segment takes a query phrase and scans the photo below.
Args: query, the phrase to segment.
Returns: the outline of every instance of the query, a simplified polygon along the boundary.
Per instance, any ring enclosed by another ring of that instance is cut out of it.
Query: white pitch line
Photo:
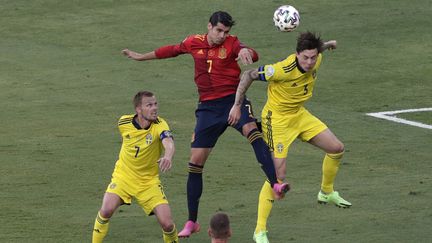
[[[423,123],[417,122],[412,121],[396,117],[397,116],[391,116],[395,114],[406,113],[415,112],[432,111],[432,108],[419,108],[417,109],[409,109],[405,110],[389,111],[370,113],[366,113],[366,115],[383,119],[389,120],[394,122],[401,123],[414,126],[428,129],[432,129],[432,125],[428,125]]]

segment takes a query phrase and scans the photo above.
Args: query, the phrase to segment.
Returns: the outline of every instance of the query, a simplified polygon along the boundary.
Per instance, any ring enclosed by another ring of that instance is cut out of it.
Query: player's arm
[[[122,49],[122,54],[129,58],[130,58],[137,61],[142,61],[155,59],[157,58],[155,52],[156,51],[152,51],[147,53],[142,54],[128,49],[124,49],[123,51]]]
[[[336,49],[337,45],[337,41],[335,40],[329,40],[331,41],[324,42],[321,48],[320,52],[324,52],[326,50],[331,50]]]
[[[126,49],[122,50],[122,54],[129,58],[133,59],[137,61],[144,61],[156,59],[159,59],[175,57],[181,54],[183,54],[187,52],[187,45],[185,44],[186,38],[182,43],[175,45],[168,45],[162,46],[153,51],[145,53],[142,54],[137,52]]]
[[[254,80],[258,80],[259,75],[258,70],[259,69],[251,69],[253,70],[248,70],[243,73],[238,87],[236,93],[234,105],[232,107],[230,111],[228,119],[228,123],[232,126],[233,126],[237,123],[240,118],[241,114],[241,106],[245,97],[245,95],[248,89]]]
[[[169,170],[172,166],[172,160],[175,152],[175,148],[174,141],[172,135],[170,131],[164,131],[161,135],[162,140],[162,144],[164,148],[164,154],[162,158],[160,158],[159,163],[159,169],[160,167],[161,172],[165,172]]]

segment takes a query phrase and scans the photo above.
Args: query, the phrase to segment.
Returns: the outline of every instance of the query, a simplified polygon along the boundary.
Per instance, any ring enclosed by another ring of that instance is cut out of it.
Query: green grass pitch
[[[337,39],[339,48],[325,54],[313,97],[306,105],[310,111],[323,120],[344,143],[347,150],[336,181],[336,189],[354,205],[346,210],[317,204],[316,195],[319,189],[323,153],[307,144],[296,142],[290,150],[287,177],[293,188],[284,200],[275,204],[268,226],[271,242],[431,242],[432,208],[432,181],[431,130],[370,117],[365,113],[432,107],[431,98],[432,53],[430,23],[432,4],[430,0],[336,1],[225,0],[215,1],[190,0],[180,1],[117,1],[1,0],[0,5],[0,167],[0,242],[90,242],[93,223],[118,154],[120,143],[116,122],[121,115],[133,112],[131,98],[138,90],[147,89],[156,93],[160,104],[160,115],[168,120],[174,133],[177,150],[173,169],[162,177],[177,226],[181,228],[187,217],[186,186],[190,136],[195,123],[194,110],[198,99],[193,81],[193,64],[190,56],[147,62],[134,62],[120,55],[123,48],[146,52],[165,44],[178,43],[188,34],[205,33],[209,15],[216,10],[227,10],[237,22],[231,32],[260,53],[260,61],[244,69],[280,60],[294,51],[297,33],[308,30],[319,32],[324,39]],[[199,219],[203,230],[184,242],[210,242],[206,232],[210,216],[220,209],[231,216],[233,234],[231,242],[252,242],[258,196],[264,177],[246,140],[229,128],[218,142],[206,165],[204,175],[204,192],[201,199]],[[112,219],[106,242],[162,242],[160,228],[153,217],[146,217],[141,209],[135,205],[121,207]],[[273,26],[272,15],[275,8],[284,4],[293,4],[301,13],[301,24],[294,33],[281,33]],[[258,116],[266,98],[265,83],[254,83],[248,92]],[[403,118],[432,125],[430,112],[403,114]]]

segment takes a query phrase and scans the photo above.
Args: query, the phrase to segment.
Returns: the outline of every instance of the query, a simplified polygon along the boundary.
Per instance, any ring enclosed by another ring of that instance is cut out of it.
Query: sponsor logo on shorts
[[[283,144],[279,143],[277,145],[277,151],[278,153],[282,153],[282,152],[284,148]]]
[[[112,189],[116,188],[116,184],[115,183],[111,183],[109,187],[111,189]]]

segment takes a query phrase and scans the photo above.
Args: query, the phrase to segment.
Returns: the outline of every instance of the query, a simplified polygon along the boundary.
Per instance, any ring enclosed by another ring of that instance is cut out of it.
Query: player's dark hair
[[[226,12],[222,11],[217,11],[212,14],[209,20],[212,26],[216,26],[218,23],[222,23],[223,25],[227,27],[233,27],[231,26],[235,25],[235,21],[232,19],[231,15]]]
[[[134,96],[133,103],[135,108],[141,105],[142,99],[144,97],[152,97],[155,95],[152,92],[148,91],[140,91]]]
[[[307,31],[309,32],[305,32],[301,33],[297,39],[297,45],[296,49],[297,53],[299,53],[305,50],[309,50],[316,49],[320,52],[322,51],[323,42],[320,38],[320,36],[314,33]]]
[[[212,237],[218,239],[226,239],[230,237],[230,223],[229,218],[227,214],[222,212],[217,212],[219,213],[214,214],[210,220],[210,228],[212,233]]]

